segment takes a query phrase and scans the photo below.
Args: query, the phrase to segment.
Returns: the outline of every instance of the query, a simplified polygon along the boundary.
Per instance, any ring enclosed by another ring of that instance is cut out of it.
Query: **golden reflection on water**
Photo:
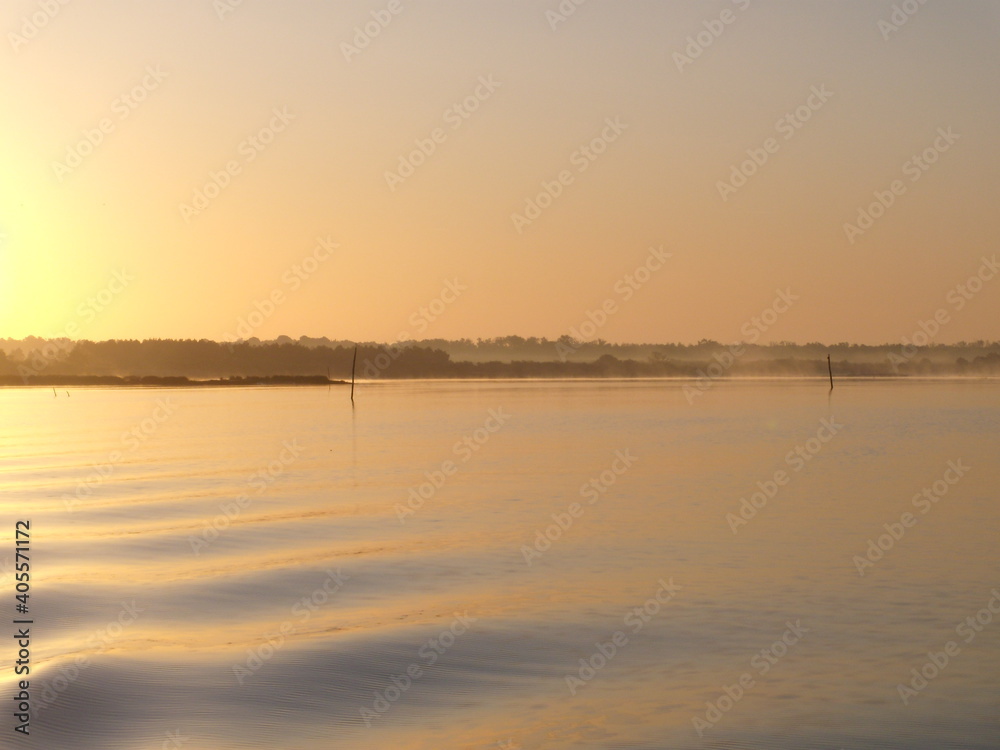
[[[33,647],[35,681],[48,685],[81,655],[91,664],[39,718],[39,743],[75,727],[87,747],[153,747],[167,716],[190,716],[191,748],[273,747],[277,731],[285,748],[466,747],[663,747],[760,746],[869,747],[877,742],[958,736],[968,743],[998,728],[987,706],[1000,662],[1000,627],[984,630],[929,687],[916,709],[901,705],[895,686],[987,599],[996,581],[998,402],[995,385],[968,383],[843,383],[831,397],[813,382],[717,384],[691,407],[676,383],[513,383],[372,384],[360,390],[356,409],[329,389],[81,390],[57,404],[33,389],[0,389],[3,412],[0,510],[6,524],[27,514],[33,523],[33,595],[41,636]],[[854,559],[958,458],[973,468],[861,577]],[[421,648],[462,612],[477,620],[370,729],[358,712],[411,663],[424,664]],[[747,671],[756,684],[700,739],[691,722]],[[565,680],[621,629],[629,642],[574,695]],[[809,630],[765,675],[750,661],[798,620]],[[680,593],[633,633],[625,617],[653,596],[661,580],[675,581]],[[176,412],[133,448],[124,440],[164,397],[176,404]],[[463,459],[456,446],[483,426],[496,407],[511,413],[510,421]],[[793,452],[816,436],[825,419],[843,426],[800,466]],[[740,517],[741,500],[768,486],[778,471],[788,476],[763,506]],[[243,686],[233,679],[233,667],[267,647],[274,652]],[[435,479],[447,460],[458,466],[424,501],[407,506],[410,490]],[[113,637],[106,637],[122,606],[133,598],[144,611]],[[620,475],[611,470],[622,450],[636,458]],[[343,572],[345,583],[324,597],[331,571]],[[291,441],[301,448],[293,461],[279,459]],[[0,675],[5,690],[13,681],[9,668]],[[112,712],[111,695],[127,708]]]

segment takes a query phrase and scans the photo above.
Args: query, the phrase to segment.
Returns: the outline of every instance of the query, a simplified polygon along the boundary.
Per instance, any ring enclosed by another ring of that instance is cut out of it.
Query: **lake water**
[[[417,748],[983,748],[1000,746],[1000,438],[1000,390],[994,382],[842,382],[831,395],[821,382],[718,382],[689,405],[680,382],[425,382],[361,384],[353,411],[345,388],[149,389],[0,389],[0,510],[4,532],[3,616],[15,619],[14,521],[30,518],[30,737],[14,733],[16,645],[8,639],[0,681],[5,707],[0,747],[62,750]]]

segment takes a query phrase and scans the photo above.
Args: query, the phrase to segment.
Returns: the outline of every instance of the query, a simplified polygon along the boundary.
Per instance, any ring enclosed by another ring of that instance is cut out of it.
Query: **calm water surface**
[[[0,684],[6,703],[0,746],[45,750],[409,748],[983,748],[1000,746],[1000,469],[1000,388],[985,382],[842,382],[830,397],[819,383],[719,383],[690,405],[679,382],[420,382],[361,385],[354,411],[344,388],[152,389],[0,390],[0,511],[4,532],[4,616],[14,615],[13,529],[16,519],[31,519],[31,735],[13,733],[14,647],[5,647]]]

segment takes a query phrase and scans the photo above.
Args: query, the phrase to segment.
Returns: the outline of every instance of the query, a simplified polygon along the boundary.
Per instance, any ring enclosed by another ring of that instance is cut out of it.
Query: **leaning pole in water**
[[[828,363],[828,367],[830,383],[830,390],[833,390],[834,386],[833,376],[832,371],[832,365],[829,353],[827,357]]]
[[[352,365],[351,395],[351,399],[352,405],[354,402],[355,375],[357,353],[358,349],[357,344],[355,347]]]

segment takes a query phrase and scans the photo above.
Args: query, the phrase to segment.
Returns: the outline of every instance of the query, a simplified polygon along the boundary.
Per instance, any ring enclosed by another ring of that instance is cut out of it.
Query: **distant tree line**
[[[477,341],[404,343],[397,345],[363,343],[358,346],[358,379],[447,378],[639,377],[826,376],[826,353],[831,353],[836,377],[947,376],[1000,377],[1000,343],[981,342],[923,347],[836,345],[782,343],[742,347],[734,357],[734,347],[707,340],[691,345],[631,345],[510,337]],[[269,343],[253,339],[232,344],[205,340],[121,340],[73,342],[65,339],[0,340],[0,382],[56,383],[59,377],[176,378],[204,379],[298,377],[308,376],[315,382],[350,379],[354,344],[282,337]],[[470,346],[480,351],[478,357],[455,356]],[[511,356],[487,359],[484,355],[506,350]],[[574,356],[559,356],[561,342]]]
[[[706,339],[690,344],[675,343],[655,344],[611,343],[599,338],[589,341],[579,341],[567,335],[554,339],[539,337],[522,337],[517,335],[482,339],[428,339],[409,343],[447,352],[454,361],[482,362],[547,361],[593,362],[607,354],[620,360],[655,361],[673,360],[703,362],[711,360],[714,354],[728,347],[727,343]],[[885,363],[891,352],[900,352],[902,344],[865,345],[843,342],[832,344],[815,342],[802,344],[782,341],[770,344],[746,344],[743,362],[758,359],[825,359],[829,353],[834,359],[855,362]],[[1000,351],[1000,342],[978,341],[936,344],[916,348],[920,357],[926,357],[933,362],[955,363],[961,356],[970,362],[977,357]],[[354,346],[350,342],[302,336],[296,342],[309,347]],[[275,343],[296,343],[293,339],[282,336]],[[250,343],[264,343],[251,338]]]

